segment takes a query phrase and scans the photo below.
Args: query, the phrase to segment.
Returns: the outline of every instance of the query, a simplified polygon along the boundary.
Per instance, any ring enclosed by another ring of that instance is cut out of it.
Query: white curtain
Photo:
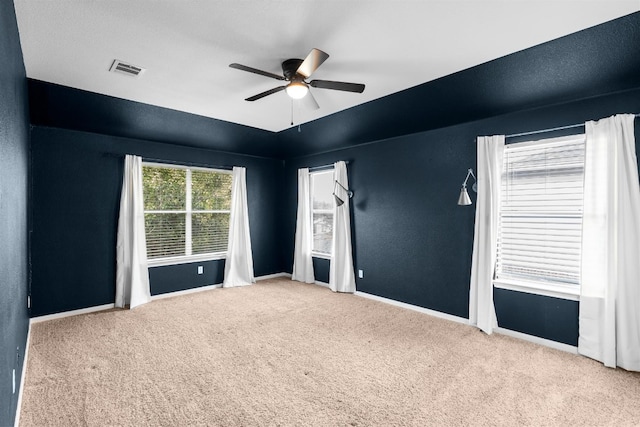
[[[628,370],[640,371],[640,191],[635,148],[634,115],[618,115],[595,122],[591,121],[585,124],[586,139],[584,199],[580,304],[578,353],[600,361],[609,367],[619,366]]]
[[[223,288],[248,285],[255,283],[249,223],[246,183],[246,169],[243,167],[233,167],[231,203],[228,244],[223,283]]]
[[[334,205],[333,236],[329,281],[330,289],[335,292],[340,292],[353,293],[356,291],[354,270],[353,265],[350,220],[350,200],[346,191],[338,185],[335,188],[336,194],[344,201],[344,205],[338,206]],[[339,161],[334,164],[334,179],[345,188],[349,189],[346,165],[344,161]]]
[[[295,237],[294,262],[293,267],[292,280],[308,283],[314,283],[315,281],[312,258],[312,246],[313,242],[310,185],[309,168],[302,168],[298,170],[298,202]]]
[[[143,196],[142,158],[138,156],[125,155],[124,169],[117,234],[117,249],[116,289],[115,306],[123,308],[127,305],[132,308],[150,301],[150,291],[147,260]]]
[[[497,248],[497,233],[500,202],[501,180],[505,136],[501,135],[477,137],[477,200],[470,288],[469,307],[469,322],[486,333],[491,334],[497,323],[493,299],[493,285]]]

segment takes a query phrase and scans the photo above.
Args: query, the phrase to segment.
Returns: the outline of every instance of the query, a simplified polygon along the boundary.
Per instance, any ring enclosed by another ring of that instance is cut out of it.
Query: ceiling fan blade
[[[236,69],[253,73],[261,75],[279,80],[284,80],[286,79],[282,76],[272,73],[254,68],[239,64],[235,63],[233,63],[228,66],[235,69]]]
[[[364,84],[342,82],[323,80],[313,80],[308,84],[313,87],[325,89],[330,89],[351,92],[362,93],[365,88]]]
[[[297,70],[297,73],[307,78],[330,56],[328,54],[318,49],[314,48],[307,56]]]
[[[261,93],[245,99],[247,101],[255,101],[262,98],[267,96],[281,91],[285,89],[287,87],[285,86],[280,86]]]
[[[309,90],[307,94],[300,101],[301,105],[305,108],[309,110],[316,110],[320,108],[319,105],[316,100],[311,91]]]

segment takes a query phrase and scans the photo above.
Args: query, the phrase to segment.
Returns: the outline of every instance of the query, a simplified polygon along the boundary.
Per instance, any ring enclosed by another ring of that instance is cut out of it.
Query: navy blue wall
[[[154,159],[213,166],[245,166],[247,170],[247,186],[255,275],[259,276],[283,271],[281,254],[273,249],[280,240],[281,218],[273,208],[273,201],[279,197],[283,174],[283,161],[266,158],[225,153],[147,141],[52,128],[34,127],[31,134],[33,171],[32,178],[32,316],[37,316],[106,304],[114,302],[115,266],[115,243],[124,154],[135,154]],[[153,269],[150,275],[153,294],[185,289],[220,282],[223,262],[206,263],[204,276],[195,275],[197,265],[188,264]]]
[[[352,226],[355,268],[364,270],[364,279],[357,279],[357,290],[462,317],[468,319],[468,297],[472,250],[475,205],[463,208],[455,204],[468,167],[476,168],[476,135],[509,134],[573,124],[624,112],[640,113],[640,89],[632,91],[521,112],[386,140],[346,149],[287,160],[285,177],[287,185],[286,239],[283,246],[287,269],[291,272],[297,199],[296,170],[300,167],[325,165],[338,160],[348,160],[350,186],[355,193],[352,202]],[[495,290],[499,326],[572,345],[577,345],[578,302],[502,290]],[[326,281],[326,268],[315,260],[320,269],[316,280]],[[640,135],[640,125],[636,119],[636,134]]]
[[[14,9],[12,1],[1,1],[0,6],[0,97],[0,426],[13,426],[20,383],[28,325],[27,295],[28,287],[28,180],[29,126],[27,84]],[[16,394],[12,389],[12,376],[15,368]]]
[[[224,272],[225,260],[211,260],[202,262],[166,266],[154,267],[149,269],[150,286],[152,295],[167,293],[199,287],[222,283],[224,276]],[[202,267],[204,273],[198,274],[198,267]]]
[[[326,151],[435,129],[488,118],[523,110],[542,107],[610,93],[615,93],[640,87],[640,56],[636,53],[640,42],[640,11],[617,19],[541,44],[384,97],[302,125],[300,133],[296,127],[278,133],[278,145],[284,147],[289,157],[311,155]]]
[[[130,138],[156,141],[214,150],[281,158],[281,148],[275,141],[276,134],[267,131],[197,115],[108,96],[41,81],[29,79],[28,83],[31,100],[30,106],[31,124],[36,126],[55,127]]]
[[[318,258],[314,257],[313,260],[314,275],[316,280],[325,283],[329,283],[330,267],[330,260],[323,258]]]

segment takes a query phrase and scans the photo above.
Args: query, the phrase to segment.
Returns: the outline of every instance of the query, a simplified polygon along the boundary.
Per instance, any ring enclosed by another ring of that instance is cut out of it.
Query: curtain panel
[[[225,267],[223,285],[224,288],[248,285],[255,283],[249,222],[246,182],[246,168],[242,167],[233,167],[230,219],[227,255],[225,262]]]
[[[349,189],[346,165],[345,161],[339,161],[334,164],[334,179],[343,186],[335,185],[336,194],[344,201],[344,205],[338,206],[334,203],[333,239],[330,265],[329,286],[332,291],[337,292],[354,293],[356,290],[351,241],[350,212],[350,200],[345,189]]]
[[[618,366],[628,370],[640,371],[640,188],[635,147],[634,115],[625,114],[585,123],[586,139],[584,196],[584,206],[582,242],[581,284],[578,353],[602,362],[605,366],[614,367]]]
[[[475,217],[474,238],[469,303],[469,322],[486,333],[491,334],[497,323],[493,299],[493,281],[495,274],[495,269],[497,249],[497,234],[500,202],[501,180],[505,139],[504,135],[477,137],[477,203]]]
[[[298,201],[295,236],[294,261],[293,265],[292,280],[308,283],[314,283],[315,279],[312,258],[312,248],[313,242],[311,208],[310,181],[309,168],[302,168],[298,170]]]
[[[126,155],[124,162],[124,170],[118,224],[116,253],[116,287],[115,306],[123,308],[128,305],[132,309],[151,300],[147,260],[144,211],[143,194],[142,160],[140,156]]]

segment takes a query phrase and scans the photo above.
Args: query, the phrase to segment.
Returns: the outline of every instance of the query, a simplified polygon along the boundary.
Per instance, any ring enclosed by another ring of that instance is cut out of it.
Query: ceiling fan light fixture
[[[253,102],[284,90],[290,98],[294,100],[300,100],[305,99],[304,106],[310,109],[315,110],[319,108],[318,104],[310,90],[310,86],[315,88],[324,89],[328,89],[347,92],[360,93],[364,91],[365,85],[360,83],[351,83],[338,81],[320,80],[312,80],[308,83],[304,80],[309,78],[315,71],[330,55],[318,49],[314,48],[304,59],[291,58],[286,60],[281,63],[283,73],[280,75],[276,74],[237,63],[231,63],[228,67],[251,73],[260,75],[277,80],[289,82],[245,99],[247,101]]]
[[[303,82],[299,81],[294,81],[287,85],[285,90],[289,97],[296,100],[301,99],[305,97],[309,90],[307,85]]]

